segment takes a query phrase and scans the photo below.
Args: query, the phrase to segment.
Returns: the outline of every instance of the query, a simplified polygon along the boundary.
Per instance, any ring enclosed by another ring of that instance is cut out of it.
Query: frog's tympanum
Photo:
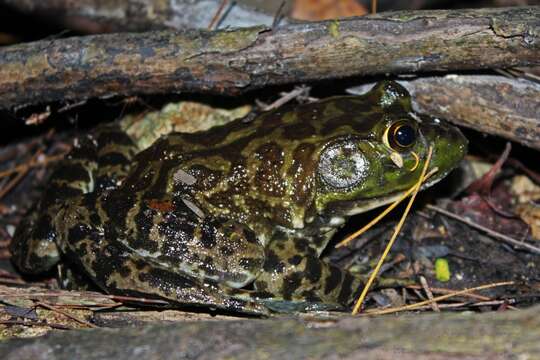
[[[380,83],[365,95],[333,97],[315,103],[283,108],[262,114],[250,122],[239,120],[198,133],[172,133],[162,136],[146,149],[139,149],[135,140],[114,124],[106,125],[76,142],[72,151],[53,174],[42,199],[17,229],[12,248],[14,262],[23,272],[36,273],[49,270],[62,259],[108,293],[165,299],[176,305],[215,308],[251,313],[321,309],[347,309],[362,289],[362,278],[321,260],[320,256],[334,233],[343,225],[348,217],[391,202],[418,180],[430,146],[434,148],[430,168],[439,168],[426,186],[435,183],[455,168],[466,152],[466,140],[457,129],[439,120],[414,113],[407,91],[395,82]]]

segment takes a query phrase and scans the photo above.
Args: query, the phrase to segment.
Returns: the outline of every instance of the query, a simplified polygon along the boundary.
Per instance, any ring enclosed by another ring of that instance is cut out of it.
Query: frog
[[[459,129],[442,120],[414,111],[410,95],[405,88],[393,81],[382,81],[365,94],[333,96],[311,103],[288,105],[260,114],[249,121],[239,119],[223,125],[192,133],[173,132],[160,136],[150,145],[143,148],[116,123],[108,123],[77,139],[71,151],[51,175],[45,193],[17,228],[11,247],[13,262],[22,272],[36,274],[49,271],[60,263],[67,263],[100,289],[110,294],[165,300],[173,306],[251,314],[267,314],[281,312],[349,309],[365,283],[365,277],[341,268],[320,257],[334,236],[350,217],[394,201],[418,182],[430,147],[433,153],[428,168],[438,170],[421,187],[426,188],[438,182],[457,167],[467,151],[467,141]]]

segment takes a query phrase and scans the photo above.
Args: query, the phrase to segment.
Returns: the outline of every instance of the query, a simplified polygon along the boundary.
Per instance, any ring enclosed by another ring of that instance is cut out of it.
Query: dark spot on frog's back
[[[202,270],[208,276],[214,276],[218,274],[218,269],[217,271],[216,266],[214,263],[214,257],[209,255],[205,255],[200,261],[197,265],[198,265],[199,270]]]
[[[150,238],[150,234],[151,230],[154,225],[154,218],[155,210],[151,209],[145,205],[141,206],[138,212],[134,218],[136,226],[137,232],[136,236],[132,237],[131,246],[137,248],[146,250],[152,252],[156,252],[158,249],[158,243]]]
[[[375,111],[368,111],[361,113],[356,113],[354,117],[353,116],[352,126],[355,131],[359,133],[363,133],[367,135],[372,133],[374,127],[380,122],[383,115],[381,112]]]
[[[263,266],[264,271],[269,272],[275,272],[279,273],[283,272],[284,266],[277,254],[271,250],[267,250],[265,254],[265,260]]]
[[[118,272],[122,277],[126,278],[131,275],[131,270],[128,266],[124,264],[118,268]]]
[[[219,224],[218,224],[213,221],[209,221],[205,219],[201,229],[201,235],[200,242],[203,247],[207,249],[212,249],[216,244],[216,238],[215,240],[216,232],[216,226],[220,227],[219,226]]]
[[[248,125],[241,121],[237,120],[224,125],[211,128],[209,130],[186,134],[180,134],[177,136],[182,136],[182,140],[189,142],[196,145],[203,145],[206,147],[213,147],[222,143],[226,139],[229,134],[246,129]]]
[[[139,271],[144,269],[147,265],[147,263],[142,260],[135,259],[133,262],[135,266],[136,270],[138,270]]]
[[[309,241],[306,239],[301,238],[297,238],[294,242],[295,248],[299,253],[306,253],[309,249]]]
[[[256,272],[261,266],[261,259],[251,258],[243,258],[239,260],[239,265],[244,269],[248,271]]]
[[[96,242],[99,241],[100,237],[93,229],[93,228],[85,224],[81,223],[71,227],[68,231],[68,241],[74,243],[80,242],[80,240],[87,239],[91,240]],[[83,256],[84,254],[78,254]]]
[[[278,197],[283,196],[284,192],[284,188],[279,185],[282,183],[281,175],[281,171],[284,161],[282,148],[274,142],[270,142],[262,145],[257,148],[256,153],[260,163],[256,175],[255,182],[259,191],[264,194],[271,196]]]
[[[106,214],[109,219],[113,219],[115,224],[119,227],[122,227],[125,223],[127,216],[128,212],[132,209],[135,204],[135,198],[134,194],[128,192],[120,191],[114,191],[108,194],[106,199],[102,203],[102,207]]]
[[[152,185],[147,188],[145,196],[152,197],[159,198],[162,193],[168,189],[169,180],[173,178],[172,174],[177,164],[177,160],[168,160],[164,161],[161,161],[159,170],[157,176],[154,181]]]
[[[209,190],[215,188],[223,176],[223,172],[218,170],[212,170],[207,167],[203,165],[196,164],[190,167],[188,173],[195,177],[197,179],[194,185],[198,190],[203,191]],[[186,185],[182,182],[175,182],[175,191],[184,188]]]
[[[292,140],[300,140],[308,138],[312,136],[316,135],[316,129],[310,123],[306,122],[300,122],[300,123],[284,126],[283,129],[282,135],[285,139]]]
[[[295,255],[288,259],[288,261],[290,265],[299,265],[303,258],[303,257],[299,255]]]
[[[366,135],[370,134],[375,125],[379,122],[381,118],[381,114],[372,112],[368,112],[362,113],[357,112],[355,113],[350,113],[337,116],[331,119],[331,121],[327,121],[321,131],[322,135],[328,135],[333,133],[337,131],[337,129],[344,127],[348,127],[353,128],[355,132]]]
[[[221,246],[219,249],[219,251],[222,256],[229,257],[233,255],[234,255],[235,249],[230,246]]]
[[[244,228],[241,229],[242,236],[248,243],[257,244],[258,242],[258,240],[256,234],[252,231],[248,229]]]
[[[316,162],[313,158],[313,154],[315,150],[315,145],[308,143],[302,143],[294,149],[293,156],[293,160],[291,165],[287,171],[287,175],[292,179],[294,192],[293,198],[297,204],[304,204],[310,197],[314,183],[311,181],[310,174],[315,173],[314,169],[316,166]]]

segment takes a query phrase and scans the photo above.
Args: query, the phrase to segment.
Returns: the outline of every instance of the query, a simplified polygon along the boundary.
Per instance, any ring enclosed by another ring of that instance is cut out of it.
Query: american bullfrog
[[[430,167],[439,169],[424,187],[434,184],[455,168],[466,152],[466,140],[459,130],[437,119],[414,113],[408,92],[396,82],[383,81],[365,95],[331,97],[318,102],[282,108],[262,114],[249,122],[240,120],[195,133],[171,133],[161,137],[145,149],[139,149],[136,142],[115,124],[109,124],[78,140],[65,160],[53,173],[44,196],[17,229],[12,246],[13,260],[22,272],[37,273],[49,270],[61,260],[67,262],[107,293],[165,299],[178,306],[196,306],[259,314],[275,311],[322,309],[347,309],[362,288],[363,278],[321,260],[320,256],[334,234],[351,216],[390,202],[412,186],[419,178],[429,147],[434,147]]]

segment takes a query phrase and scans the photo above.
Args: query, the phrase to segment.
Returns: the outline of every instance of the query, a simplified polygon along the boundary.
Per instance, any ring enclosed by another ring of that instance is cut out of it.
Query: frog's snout
[[[437,167],[442,174],[446,174],[457,166],[467,153],[468,141],[466,138],[457,127],[444,123],[437,122],[429,126],[433,129],[428,130],[430,139],[429,143],[433,145],[433,155],[431,168]]]

